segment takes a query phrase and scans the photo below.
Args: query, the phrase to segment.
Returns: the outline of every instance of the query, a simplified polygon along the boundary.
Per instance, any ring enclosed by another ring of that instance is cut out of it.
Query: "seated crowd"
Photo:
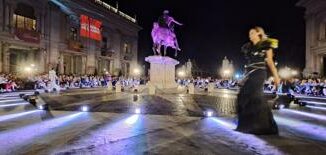
[[[326,78],[325,80],[317,79],[302,79],[292,78],[294,79],[286,80],[282,80],[278,88],[276,88],[274,84],[273,79],[269,79],[265,81],[264,87],[264,91],[268,92],[287,93],[294,94],[298,94],[314,96],[326,96]],[[199,77],[195,79],[177,79],[177,83],[180,85],[185,85],[186,87],[189,83],[193,83],[195,87],[203,89],[207,88],[209,83],[214,83],[215,88],[230,89],[238,89],[241,81],[229,79],[230,80],[223,79],[201,78]]]
[[[280,93],[300,94],[304,95],[315,96],[326,96],[326,80],[316,79],[299,79],[295,78],[293,79],[287,80],[283,80],[278,88],[276,89],[272,80],[268,80],[265,82],[264,89],[267,91],[276,91]]]
[[[98,76],[92,75],[84,75],[80,76],[74,75],[59,75],[56,79],[55,84],[62,88],[68,89],[71,88],[76,88],[107,87],[109,83],[114,87],[119,80],[122,87],[133,87],[136,85],[144,84],[146,80],[142,79],[126,78],[122,77],[118,77],[107,75]],[[0,92],[10,92],[15,91],[18,89],[47,89],[51,86],[51,81],[48,74],[42,74],[35,76],[29,77],[22,79],[16,78],[16,75],[6,74],[0,74]]]
[[[137,79],[131,78],[117,77],[109,75],[80,75],[82,76],[74,75],[58,75],[57,79],[55,83],[62,88],[67,88],[65,89],[74,88],[97,87],[107,87],[109,83],[114,87],[119,80],[121,86],[127,88],[131,88],[137,85],[147,84],[145,79]],[[264,91],[276,92],[281,93],[286,93],[307,95],[316,96],[326,96],[326,80],[318,79],[296,79],[283,80],[277,90],[273,82],[273,79],[269,79],[265,81],[264,87]],[[50,80],[48,74],[43,74],[35,76],[22,79],[12,74],[0,74],[0,93],[16,91],[18,89],[47,89],[51,81]],[[209,83],[214,83],[215,88],[234,89],[239,89],[239,81],[235,80],[217,79],[196,77],[198,78],[186,79],[176,79],[176,82],[180,85],[186,86],[192,82],[196,88],[202,89],[206,89]]]
[[[18,87],[16,83],[18,80],[14,75],[8,74],[0,74],[0,93],[3,92],[10,92],[15,91]]]

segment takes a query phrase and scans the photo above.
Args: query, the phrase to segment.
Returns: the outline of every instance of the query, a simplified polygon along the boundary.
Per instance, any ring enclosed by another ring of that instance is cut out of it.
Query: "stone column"
[[[88,44],[90,45],[87,52],[87,60],[86,65],[87,63],[87,69],[86,73],[89,74],[93,74],[95,71],[95,57],[96,53],[95,55],[96,51],[95,42],[93,40],[89,40],[90,43]]]
[[[306,76],[312,72],[313,72],[313,58],[311,48],[313,46],[314,34],[314,20],[312,15],[306,15],[306,57],[305,55],[306,62],[304,72],[305,76]]]
[[[3,29],[3,24],[4,26],[3,20],[4,16],[3,12],[4,14],[4,7],[5,7],[3,3],[3,0],[1,0],[0,3],[0,20],[1,32]],[[0,71],[1,73],[1,68]]]
[[[60,20],[61,14],[58,10],[52,7],[49,11],[49,42],[48,56],[49,58],[49,67],[51,67],[56,68],[58,63],[59,51],[59,42],[61,41],[60,36],[60,22],[56,22]]]
[[[323,66],[323,57],[319,54],[317,55],[316,56],[316,64],[317,62],[316,67],[316,71],[321,75],[323,75],[323,69],[322,71],[323,67],[322,64]]]
[[[0,42],[0,73],[4,72],[3,71],[3,44],[4,43]]]
[[[9,29],[9,18],[10,10],[9,5],[5,4],[4,9],[5,9],[4,20],[5,18],[3,30],[6,31],[10,30]]]
[[[138,64],[137,61],[138,63],[138,56],[137,58],[138,54],[138,42],[136,37],[134,40],[133,38],[132,45],[132,56],[133,54],[132,62],[132,66],[134,66]]]
[[[12,4],[10,4],[9,13],[9,29],[12,34],[14,30],[13,28],[14,24],[13,26],[13,18],[14,12],[16,8],[16,5]]]
[[[38,67],[40,73],[44,73],[45,71],[45,61],[46,55],[43,48],[41,48],[40,50],[39,48],[38,55],[38,60],[35,61],[38,61],[39,66]]]
[[[70,55],[69,59],[70,57],[70,68],[69,73],[74,73],[75,66],[74,65],[74,60],[75,62],[74,57],[73,55]]]
[[[43,68],[44,66],[44,72],[47,73],[49,71],[48,68],[49,61],[47,60],[49,60],[48,57],[49,52],[48,49],[44,48],[46,49],[42,49],[43,51],[42,52],[43,54],[44,64]]]
[[[10,63],[9,61],[10,57],[10,53],[9,50],[10,50],[9,46],[11,45],[7,44],[3,44],[3,72],[8,73],[10,68],[9,69],[10,65],[9,67]]]
[[[110,59],[110,60],[109,63],[110,61],[109,67],[110,65],[109,69],[109,73],[112,74],[114,70],[114,60]]]
[[[61,52],[60,54],[59,59],[59,72],[60,74],[64,74],[64,65],[63,60],[64,62],[64,56]]]
[[[36,51],[32,50],[29,50],[27,54],[27,62],[25,62],[29,65],[33,63],[34,63],[34,57],[35,53],[34,52]]]
[[[112,48],[115,54],[114,63],[114,67],[116,68],[113,68],[113,70],[117,69],[121,69],[121,51],[122,53],[121,46],[121,36],[120,32],[117,31],[113,33]]]
[[[36,23],[36,30],[37,32],[41,32],[41,26],[42,14],[37,10],[35,11]]]
[[[45,39],[43,38],[45,38],[45,33],[46,21],[45,23],[46,19],[44,11],[43,13],[42,11],[40,19],[40,25],[39,23],[40,27],[41,38]]]
[[[86,72],[86,57],[84,56],[82,56],[82,74],[85,74]]]

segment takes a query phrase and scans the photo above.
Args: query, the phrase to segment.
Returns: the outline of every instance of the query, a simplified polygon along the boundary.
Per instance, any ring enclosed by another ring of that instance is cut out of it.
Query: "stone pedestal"
[[[155,86],[149,82],[148,84],[149,94],[151,95],[155,95]]]
[[[207,89],[209,93],[212,92],[213,92],[215,86],[214,83],[209,83],[208,85],[208,89]]]
[[[188,86],[188,93],[190,94],[194,94],[194,84],[192,83],[191,82]]]
[[[110,81],[108,81],[107,85],[108,87],[109,92],[110,91],[113,90],[112,82]]]
[[[151,84],[158,88],[175,88],[177,87],[177,83],[175,81],[175,65],[179,64],[179,61],[169,57],[157,56],[148,56],[150,57],[146,57],[145,60],[146,61],[150,63],[150,80]]]
[[[121,91],[121,86],[120,81],[118,81],[115,86],[116,90],[115,89],[116,93],[120,93]]]

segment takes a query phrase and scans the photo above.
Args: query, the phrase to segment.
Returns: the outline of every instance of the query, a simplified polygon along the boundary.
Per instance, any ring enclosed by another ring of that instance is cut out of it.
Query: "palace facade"
[[[131,70],[137,65],[138,33],[141,29],[135,18],[124,13],[119,10],[118,6],[114,7],[100,0],[0,0],[0,73],[18,73],[24,70],[24,67],[29,66],[34,67],[38,73],[48,72],[52,68],[56,69],[60,74],[101,74],[106,73],[117,74],[119,73],[126,76],[130,75]]]

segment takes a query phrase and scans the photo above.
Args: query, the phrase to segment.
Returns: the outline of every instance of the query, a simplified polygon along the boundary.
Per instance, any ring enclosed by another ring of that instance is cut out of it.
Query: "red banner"
[[[102,25],[102,22],[98,20],[94,19],[91,18],[85,15],[81,15],[80,18],[80,22],[81,26],[80,31],[80,35],[84,37],[90,38],[96,40],[101,41],[102,37],[101,35],[101,31],[100,29]]]

